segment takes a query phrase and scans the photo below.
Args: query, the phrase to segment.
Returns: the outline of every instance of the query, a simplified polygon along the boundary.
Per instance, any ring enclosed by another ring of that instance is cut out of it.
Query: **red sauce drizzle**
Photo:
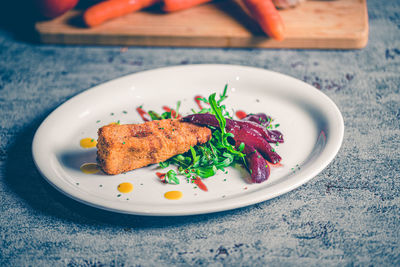
[[[236,111],[235,115],[240,119],[242,119],[246,117],[247,116],[246,112],[242,111],[243,110],[240,110]]]
[[[166,173],[156,172],[156,174],[160,179],[161,180],[164,182],[165,182],[165,177]]]
[[[202,190],[206,192],[208,191],[208,188],[206,186],[202,181],[200,177],[195,177],[197,178],[193,180],[196,185]]]
[[[171,112],[171,117],[174,118],[181,118],[181,116],[179,113],[177,117],[176,116],[176,111],[172,109],[167,106],[163,106],[162,108],[167,112]]]
[[[149,114],[140,107],[137,107],[136,110],[139,114],[143,120],[143,121],[148,122],[146,121],[150,121],[150,119]]]
[[[201,104],[201,100],[200,102],[199,97],[200,99],[204,98],[200,95],[196,95],[194,98],[194,100],[198,106],[201,111],[203,108]]]
[[[275,168],[279,167],[283,167],[284,165],[279,162],[278,162],[274,164],[270,163],[272,162],[267,162],[267,164],[271,167],[275,167]]]

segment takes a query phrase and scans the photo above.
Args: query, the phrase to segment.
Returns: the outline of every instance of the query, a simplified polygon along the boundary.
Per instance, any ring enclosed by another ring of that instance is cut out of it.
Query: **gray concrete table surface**
[[[0,30],[0,266],[179,266],[198,265],[223,266],[400,266],[400,138],[400,1],[370,0],[369,5],[370,38],[367,47],[361,50],[342,51],[332,50],[312,50],[159,48],[130,47],[126,50],[114,47],[44,45],[23,40],[6,26]],[[31,145],[34,132],[45,117],[66,100],[95,85],[128,74],[159,67],[199,63],[219,63],[252,66],[284,73],[313,85],[331,98],[338,106],[344,116],[345,130],[344,142],[337,156],[329,166],[312,180],[299,188],[274,199],[240,209],[205,215],[177,217],[146,217],[117,214],[89,207],[66,197],[51,187],[41,176],[34,165],[31,154]]]

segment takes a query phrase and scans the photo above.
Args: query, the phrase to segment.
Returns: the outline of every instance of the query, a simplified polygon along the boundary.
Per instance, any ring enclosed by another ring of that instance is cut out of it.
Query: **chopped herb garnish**
[[[244,152],[243,151],[245,147],[245,144],[242,142],[239,147],[238,149],[240,152]]]
[[[111,116],[115,115],[113,114],[115,113],[110,113]]]
[[[125,114],[129,113],[128,112],[124,110],[125,111],[121,111]]]

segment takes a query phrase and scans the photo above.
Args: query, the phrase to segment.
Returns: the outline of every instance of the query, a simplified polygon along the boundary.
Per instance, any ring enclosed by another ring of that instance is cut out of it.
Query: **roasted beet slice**
[[[267,127],[269,126],[272,119],[269,115],[268,117],[265,113],[259,113],[257,114],[250,114],[246,116],[246,117],[241,120],[244,121],[251,121],[256,123],[265,127]]]
[[[244,154],[245,152],[246,156],[247,167],[251,175],[251,181],[254,183],[260,183],[267,180],[270,174],[270,170],[269,166],[265,160],[261,155],[255,148],[248,145],[245,145]]]
[[[241,128],[250,128],[258,132],[262,137],[266,139],[267,142],[273,143],[280,142],[278,143],[282,143],[284,142],[282,134],[278,131],[274,130],[274,133],[266,129],[262,126],[253,122],[247,121],[248,122],[240,121],[235,121],[240,127]]]
[[[252,146],[253,147],[262,154],[264,158],[265,158],[270,162],[274,164],[278,163],[281,159],[281,158],[274,150],[268,142],[255,130],[251,128],[242,127],[239,131],[234,132],[235,137],[234,135],[233,139],[239,144],[243,142],[246,145]]]
[[[194,114],[186,116],[183,119],[184,121],[202,125],[205,125],[214,127],[219,128],[219,123],[215,115],[205,113],[203,114]],[[226,131],[229,132],[238,126],[236,121],[230,119],[226,119]]]
[[[271,141],[271,143],[277,143],[275,142],[282,143],[284,142],[283,136],[281,132],[277,130],[266,130],[268,133],[268,135]]]
[[[270,169],[264,158],[256,151],[254,151],[256,152],[249,155],[246,155],[246,159],[251,176],[251,179],[253,183],[260,183],[266,181],[270,175]]]
[[[266,129],[270,124],[272,120],[272,118],[264,113],[259,113],[257,114],[251,114],[245,117],[242,121],[243,122],[251,122],[252,124],[256,124],[259,126],[252,126],[256,129],[264,136],[268,142],[273,143],[280,142],[278,143],[283,143],[284,141],[283,136],[281,132],[277,130],[270,130]]]

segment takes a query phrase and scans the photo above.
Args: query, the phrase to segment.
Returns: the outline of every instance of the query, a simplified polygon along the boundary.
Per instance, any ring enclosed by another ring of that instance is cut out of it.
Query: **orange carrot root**
[[[85,11],[83,15],[83,19],[86,25],[90,27],[94,27],[103,23],[108,20],[109,20],[125,15],[156,4],[160,0],[107,0],[99,3],[92,6]]]
[[[168,12],[172,12],[187,9],[192,7],[198,5],[212,1],[210,0],[164,0],[163,3],[163,11]]]
[[[272,0],[243,0],[244,4],[249,11],[251,15],[258,23],[265,33],[270,37],[281,42],[284,38],[284,24],[282,19],[279,13],[273,4]]]

